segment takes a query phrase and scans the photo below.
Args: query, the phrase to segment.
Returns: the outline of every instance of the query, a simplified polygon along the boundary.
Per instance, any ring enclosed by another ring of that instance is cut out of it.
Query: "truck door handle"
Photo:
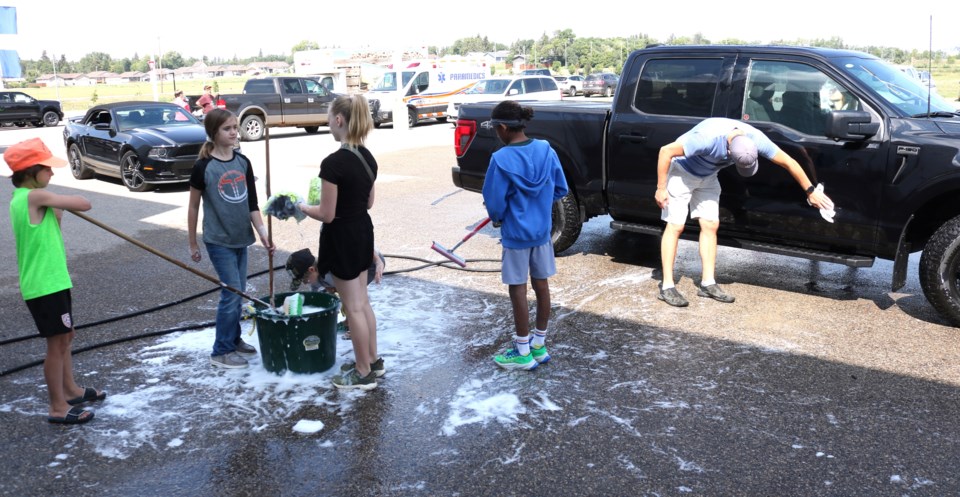
[[[647,139],[647,135],[629,134],[623,134],[619,136],[619,140],[622,142],[642,143],[646,143]]]

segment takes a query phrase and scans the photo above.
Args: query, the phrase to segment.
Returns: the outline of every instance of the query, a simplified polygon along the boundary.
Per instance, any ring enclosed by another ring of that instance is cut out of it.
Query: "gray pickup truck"
[[[328,112],[331,104],[337,95],[329,91],[319,80],[305,77],[282,76],[250,79],[245,83],[243,93],[220,95],[216,98],[217,107],[226,109],[238,116],[241,140],[255,141],[263,138],[266,127],[301,127],[308,133],[316,133],[320,127],[328,124]]]

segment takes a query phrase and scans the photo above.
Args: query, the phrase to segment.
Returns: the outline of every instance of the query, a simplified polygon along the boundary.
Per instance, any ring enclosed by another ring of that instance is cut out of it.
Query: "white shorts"
[[[512,249],[504,247],[502,251],[502,282],[507,285],[519,285],[526,284],[528,275],[533,279],[547,279],[556,273],[554,252],[552,243],[549,242],[536,247],[521,249]]]
[[[671,164],[668,172],[667,187],[668,199],[667,206],[662,209],[661,219],[670,224],[685,225],[688,213],[692,219],[700,219],[710,221],[719,221],[719,200],[721,189],[716,173],[706,177],[700,177],[693,175],[688,172],[674,160]]]

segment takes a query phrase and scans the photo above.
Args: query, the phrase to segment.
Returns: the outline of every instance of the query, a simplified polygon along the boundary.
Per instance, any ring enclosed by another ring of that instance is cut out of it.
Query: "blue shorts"
[[[509,285],[519,285],[526,284],[528,275],[533,279],[547,279],[556,273],[554,253],[552,243],[549,242],[536,247],[520,249],[512,249],[504,247],[502,251],[502,283]]]

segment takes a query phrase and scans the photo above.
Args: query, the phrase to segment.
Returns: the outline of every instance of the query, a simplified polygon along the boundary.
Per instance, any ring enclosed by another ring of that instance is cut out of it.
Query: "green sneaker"
[[[545,345],[540,346],[538,347],[532,344],[530,346],[531,350],[531,354],[537,363],[542,364],[547,362],[552,358],[549,354]]]
[[[366,391],[371,390],[377,387],[376,375],[373,371],[365,377],[360,377],[355,369],[341,375],[335,375],[332,379],[333,385],[339,389],[360,389]]]
[[[371,363],[371,370],[378,378],[385,375],[385,369],[384,362],[382,356],[375,361],[376,362]],[[350,361],[345,363],[341,366],[340,371],[344,373],[348,372],[351,370],[355,369],[356,365],[355,361]]]
[[[500,366],[505,369],[517,369],[532,370],[536,368],[539,364],[533,357],[532,353],[524,355],[520,355],[514,343],[511,347],[503,353],[495,356],[494,361]]]

